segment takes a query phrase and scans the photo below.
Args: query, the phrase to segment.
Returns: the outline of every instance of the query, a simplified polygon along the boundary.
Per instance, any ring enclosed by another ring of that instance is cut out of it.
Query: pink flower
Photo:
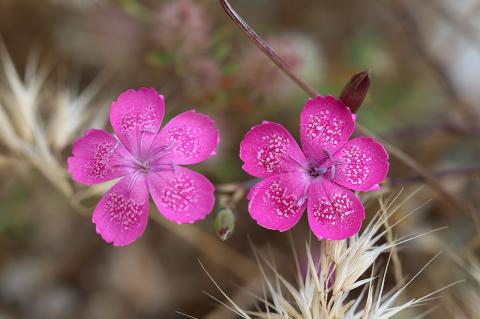
[[[142,88],[137,91],[128,89],[111,105],[110,120],[116,137],[103,130],[90,129],[75,142],[72,151],[74,155],[68,158],[68,168],[74,180],[85,185],[95,184],[121,177],[120,181],[107,192],[96,206],[92,219],[97,231],[104,240],[116,246],[128,245],[140,237],[145,230],[148,218],[148,199],[150,193],[156,206],[164,217],[178,223],[191,223],[204,218],[211,212],[215,202],[214,187],[206,177],[182,166],[201,162],[213,155],[219,140],[219,135],[213,121],[207,116],[192,110],[177,115],[160,130],[164,112],[164,98],[151,88]]]
[[[370,137],[359,137],[349,140],[355,128],[354,119],[349,109],[340,101],[330,96],[319,96],[306,102],[300,120],[300,132],[303,151],[285,128],[278,123],[265,122],[252,128],[245,136],[240,147],[240,158],[244,161],[243,169],[249,174],[264,179],[252,187],[248,195],[250,216],[260,225],[269,229],[283,231],[290,229],[298,222],[306,207],[308,212],[308,222],[314,234],[320,239],[338,240],[346,238],[358,233],[365,215],[364,207],[360,201],[350,190],[367,191],[378,188],[378,184],[386,177],[388,170],[388,156],[383,146]]]

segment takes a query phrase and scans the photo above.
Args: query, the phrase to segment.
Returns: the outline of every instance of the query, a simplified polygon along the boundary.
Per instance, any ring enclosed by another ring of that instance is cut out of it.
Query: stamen
[[[156,128],[154,127],[142,127],[140,130],[141,134],[138,146],[138,154],[141,156],[145,154],[142,154],[143,146],[144,141],[145,133],[156,133]]]
[[[340,159],[339,161],[338,159],[331,163],[330,170],[330,172],[329,177],[331,181],[335,176],[336,170],[336,166],[340,164]]]
[[[116,142],[113,148],[112,147],[112,152],[115,152],[117,150],[121,143],[115,135]]]
[[[304,188],[302,196],[297,202],[298,207],[300,207],[306,202],[308,198],[308,194],[309,184],[306,184]]]
[[[330,173],[329,177],[331,181],[335,176],[336,166],[337,165],[333,164],[332,165],[330,168]]]
[[[119,162],[119,163],[115,165],[118,167],[122,167],[137,168],[142,166],[142,162],[141,162],[134,157],[132,156],[126,156],[119,153],[115,153],[116,158]]]
[[[309,172],[311,177],[317,177],[323,174],[327,171],[327,168],[323,166],[318,167],[314,166],[315,167],[310,168]]]
[[[166,145],[162,145],[158,147],[151,152],[151,155],[155,155],[167,149],[169,145],[168,144]]]
[[[121,143],[117,135],[113,135],[114,139],[118,142],[117,143],[116,145],[120,145]]]
[[[129,180],[128,189],[128,193],[130,193],[133,188],[134,185],[138,179],[139,176],[141,172],[141,170],[137,170],[133,175],[130,181]]]
[[[124,160],[126,160],[130,162],[140,163],[133,157],[131,156],[126,156],[119,153],[115,153],[115,157],[116,155],[119,159]]]
[[[329,160],[332,160],[332,155],[330,151],[326,149],[323,149],[323,151],[326,155]]]
[[[308,198],[308,196],[304,195],[304,196],[300,198],[297,202],[297,206],[300,207],[305,203]]]
[[[151,161],[154,162],[160,160],[165,157],[169,154],[169,151],[173,149],[175,143],[174,141],[170,141],[170,143],[166,145],[163,145],[153,151]]]

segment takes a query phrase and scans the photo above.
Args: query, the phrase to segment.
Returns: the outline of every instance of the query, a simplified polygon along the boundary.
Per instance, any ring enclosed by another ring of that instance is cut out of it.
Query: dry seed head
[[[54,110],[48,124],[48,138],[49,142],[56,151],[60,151],[64,149],[73,142],[74,138],[86,127],[97,128],[103,128],[106,122],[108,108],[102,108],[97,105],[98,95],[105,82],[105,76],[99,76],[86,87],[83,91],[70,87],[66,87],[55,91]],[[106,101],[103,105],[109,105]]]
[[[31,55],[27,63],[24,77],[20,76],[4,44],[0,38],[0,143],[6,150],[5,158],[11,159],[13,165],[19,160],[27,163],[36,168],[49,182],[66,196],[71,199],[73,190],[58,155],[70,145],[76,135],[86,127],[99,126],[98,120],[104,122],[106,115],[105,111],[100,109],[93,110],[91,106],[94,99],[96,98],[103,79],[96,80],[82,92],[78,94],[74,94],[71,89],[58,87],[49,82],[50,68],[44,65],[39,65],[38,60],[35,55]],[[39,113],[45,113],[49,116],[44,120]],[[50,107],[42,111],[41,107]]]
[[[392,225],[387,224],[390,216],[414,194],[397,205],[399,195],[385,202],[379,198],[380,208],[374,217],[361,233],[349,239],[341,241],[320,241],[321,252],[319,257],[315,257],[309,242],[306,243],[307,268],[306,272],[301,270],[301,262],[294,249],[297,277],[297,283],[292,283],[281,274],[272,260],[255,252],[264,284],[264,297],[256,296],[258,311],[249,311],[241,309],[215,283],[229,303],[225,304],[240,317],[249,319],[260,318],[292,318],[309,319],[362,318],[366,319],[389,318],[407,309],[422,305],[432,300],[435,295],[450,285],[419,298],[414,298],[401,303],[402,294],[409,285],[430,265],[437,255],[408,282],[402,278],[402,283],[399,287],[385,292],[385,279],[388,272],[392,271],[392,257],[395,253],[396,246],[427,234],[418,235],[399,240],[393,240],[389,233],[393,227],[415,211],[402,218]],[[383,254],[388,254],[387,266],[381,271],[379,257]]]

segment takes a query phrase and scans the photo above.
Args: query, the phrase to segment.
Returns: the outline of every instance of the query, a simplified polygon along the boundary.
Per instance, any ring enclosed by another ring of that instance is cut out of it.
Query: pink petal
[[[309,193],[308,208],[308,220],[311,229],[318,239],[339,240],[353,236],[358,232],[365,217],[364,207],[358,198],[349,190],[326,179],[322,178],[312,183]]]
[[[306,207],[307,202],[308,180],[303,174],[298,173],[296,174],[283,174],[269,177],[256,184],[249,195],[250,199],[248,210],[251,216],[258,224],[268,229],[285,231],[293,227],[300,219]]]
[[[117,100],[112,103],[110,114],[110,120],[114,131],[120,140],[132,154],[138,158],[144,155],[149,148],[152,141],[159,129],[163,120],[165,104],[163,96],[158,94],[153,88],[141,88],[137,91],[132,89],[126,91],[119,96]]]
[[[126,157],[130,156],[123,146],[110,134],[102,130],[92,129],[85,132],[84,136],[76,140],[72,148],[73,155],[67,159],[68,169],[72,177],[76,182],[88,185],[100,183],[120,177],[127,174],[131,170],[124,166],[120,166],[122,161],[120,157]]]
[[[96,224],[96,230],[106,242],[111,243],[115,246],[125,246],[135,241],[144,233],[148,218],[148,193],[144,177],[137,174],[132,174],[124,178],[112,187],[102,198],[95,209],[92,218],[93,223]]]
[[[161,214],[168,219],[180,224],[185,223],[192,223],[205,218],[212,210],[215,202],[214,187],[206,177],[189,169],[181,167],[176,167],[174,171],[165,171],[152,174],[147,176],[147,183],[152,197]]]
[[[253,199],[259,191],[260,190],[261,190],[263,185],[261,180],[260,182],[258,182],[252,186],[246,196],[246,198],[249,202],[248,203],[248,210],[250,211],[251,206],[253,202]]]
[[[387,153],[383,146],[370,137],[358,137],[347,142],[333,157],[333,162],[338,161],[335,172],[334,182],[343,186],[354,190],[367,191],[372,190],[372,187],[384,180],[388,172],[389,166]]]
[[[380,184],[374,184],[373,186],[366,190],[364,191],[367,192],[373,191],[377,191],[381,190],[381,188]]]
[[[319,96],[307,101],[301,114],[300,127],[300,134],[304,151],[307,158],[313,162],[319,161],[325,158],[325,150],[332,154],[344,144],[349,138],[355,129],[355,125],[350,110],[340,101],[331,96]]]
[[[240,145],[240,157],[244,163],[243,168],[248,174],[258,177],[267,177],[282,173],[297,171],[301,165],[305,165],[306,161],[305,157],[296,142],[287,130],[281,125],[276,123],[264,121],[263,123],[253,127],[245,136]]]
[[[260,186],[261,186],[261,182],[262,181],[258,182],[252,186],[251,187],[249,191],[246,196],[246,199],[249,200],[253,199],[253,198],[256,194],[257,193]]]
[[[202,161],[215,154],[215,150],[219,142],[219,134],[214,122],[206,115],[191,110],[180,114],[167,123],[165,127],[161,130],[154,143],[159,146],[166,145],[171,145],[169,155],[164,157],[162,161],[167,161],[182,165],[194,164]]]

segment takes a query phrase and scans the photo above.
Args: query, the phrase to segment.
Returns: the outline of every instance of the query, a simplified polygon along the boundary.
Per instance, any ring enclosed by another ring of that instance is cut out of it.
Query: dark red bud
[[[346,85],[343,90],[340,96],[340,100],[350,109],[353,114],[357,112],[364,100],[368,92],[370,84],[370,80],[368,71],[363,71],[352,76],[350,80]]]

